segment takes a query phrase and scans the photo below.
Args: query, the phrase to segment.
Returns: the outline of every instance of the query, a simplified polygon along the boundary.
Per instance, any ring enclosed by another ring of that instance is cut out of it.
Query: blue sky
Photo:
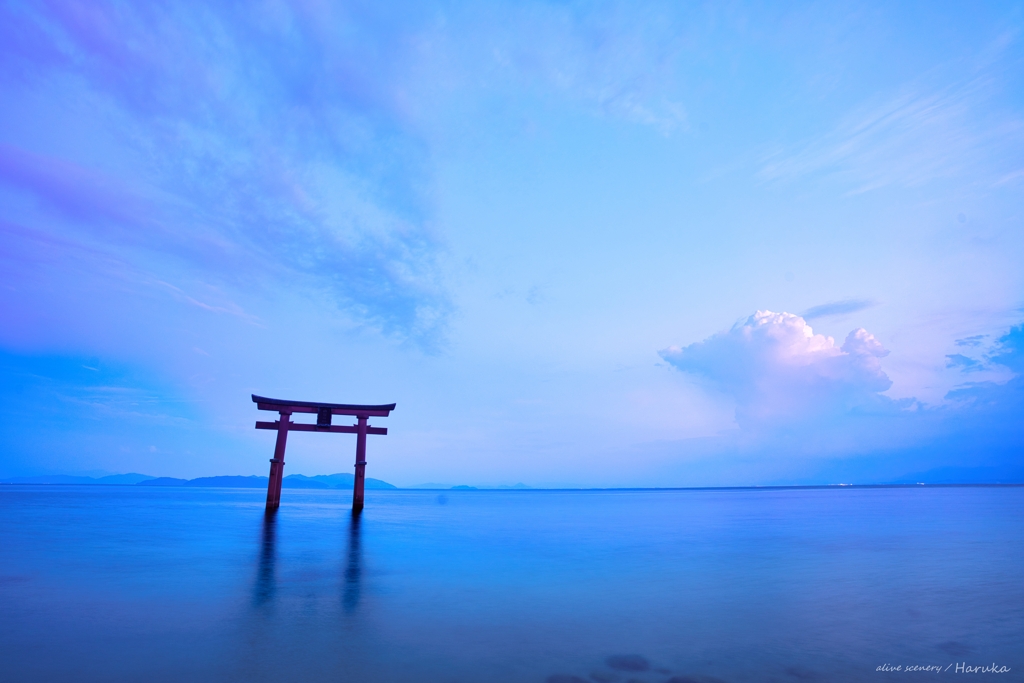
[[[1024,478],[1024,275],[1024,45],[1023,3],[277,3],[5,3],[0,6],[0,353],[4,451],[0,475],[137,471],[154,475],[265,474],[273,436],[251,428],[258,415],[248,394],[343,402],[398,402],[387,436],[370,441],[370,475],[396,483],[650,486],[878,482],[936,470],[970,477]],[[354,448],[348,438],[299,433],[289,442],[288,473],[350,472]]]

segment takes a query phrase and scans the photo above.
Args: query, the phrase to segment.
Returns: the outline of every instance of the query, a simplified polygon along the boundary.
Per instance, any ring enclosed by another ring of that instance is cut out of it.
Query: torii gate
[[[367,421],[368,417],[387,417],[397,404],[371,405],[337,404],[271,399],[253,394],[252,399],[257,405],[258,410],[278,411],[280,415],[279,421],[270,422],[256,421],[256,429],[277,430],[277,437],[274,455],[271,461],[266,508],[270,510],[279,507],[282,483],[287,435],[289,431],[309,431],[339,433],[355,433],[357,437],[353,499],[353,511],[358,512],[364,507],[364,486],[366,459],[366,434],[387,435],[387,429],[368,426]],[[348,415],[357,417],[357,424],[349,426],[331,426],[332,415]],[[316,424],[290,422],[291,413],[317,413]]]

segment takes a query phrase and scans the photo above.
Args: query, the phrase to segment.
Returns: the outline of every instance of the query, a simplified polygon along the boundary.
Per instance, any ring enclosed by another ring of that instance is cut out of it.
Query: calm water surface
[[[1013,669],[1006,674],[976,674],[983,680],[1024,681],[1024,488],[942,488],[692,491],[367,491],[367,510],[353,521],[349,492],[286,490],[279,514],[265,519],[260,490],[120,487],[2,486],[0,495],[0,679],[7,681],[376,681],[569,683],[803,681],[961,680],[963,673],[876,672],[878,666],[1000,665]]]

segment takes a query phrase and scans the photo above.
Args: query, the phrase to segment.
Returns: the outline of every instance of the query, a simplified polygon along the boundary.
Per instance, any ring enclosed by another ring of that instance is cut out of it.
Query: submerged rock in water
[[[817,680],[823,678],[818,673],[800,666],[790,666],[784,670],[789,675],[800,680]]]
[[[650,663],[643,656],[635,654],[627,655],[614,655],[607,658],[606,662],[609,667],[616,670],[625,671],[646,671],[650,669]]]
[[[965,644],[954,641],[948,641],[938,645],[938,648],[948,655],[954,657],[958,657],[972,654],[973,648]]]

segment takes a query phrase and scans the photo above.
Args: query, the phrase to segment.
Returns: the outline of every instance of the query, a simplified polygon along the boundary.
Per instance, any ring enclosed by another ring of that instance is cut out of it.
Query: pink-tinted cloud
[[[671,347],[661,352],[662,357],[676,368],[700,378],[735,401],[737,421],[743,426],[782,424],[825,417],[856,410],[872,409],[889,400],[879,395],[892,385],[879,361],[888,351],[865,329],[852,330],[840,347],[834,339],[814,332],[804,319],[793,314],[759,311],[740,324],[687,347]]]

